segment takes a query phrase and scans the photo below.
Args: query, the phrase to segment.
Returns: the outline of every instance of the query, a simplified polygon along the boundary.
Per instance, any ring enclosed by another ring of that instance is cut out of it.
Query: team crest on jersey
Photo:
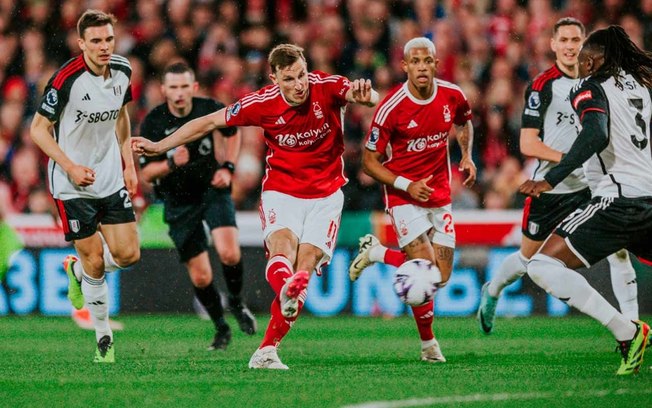
[[[56,90],[57,89],[50,89],[46,95],[46,103],[51,106],[56,106],[58,102],[58,94]]]
[[[443,107],[443,111],[444,121],[446,122],[450,122],[451,120],[451,113],[448,105],[444,105]]]
[[[539,92],[533,91],[528,98],[528,107],[535,110],[539,108],[541,106],[541,102]]]
[[[313,105],[313,111],[317,119],[322,119],[324,116],[321,108],[318,102],[314,102]]]
[[[274,224],[276,221],[276,214],[274,210],[275,209],[271,209],[268,213],[268,217],[270,224]]]
[[[399,224],[399,232],[401,236],[406,236],[408,233],[408,229],[405,221],[403,220],[401,220]]]
[[[538,233],[539,231],[539,224],[531,221],[529,222],[528,223],[528,230],[530,234],[534,235]]]
[[[69,225],[72,232],[76,233],[80,231],[80,224],[79,220],[69,220]]]
[[[226,115],[226,119],[227,121],[231,119],[231,117],[236,117],[239,112],[241,108],[241,103],[238,101],[230,106],[227,110]]]

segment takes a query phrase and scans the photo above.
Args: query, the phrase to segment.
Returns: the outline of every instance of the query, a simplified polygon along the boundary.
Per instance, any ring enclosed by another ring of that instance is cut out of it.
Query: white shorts
[[[397,236],[400,248],[403,248],[422,234],[432,229],[434,232],[431,238],[431,242],[440,245],[452,248],[455,248],[455,232],[451,208],[451,204],[435,208],[426,208],[409,204],[392,207],[388,210]]]
[[[308,243],[323,250],[324,256],[317,266],[328,263],[332,257],[340,224],[344,198],[342,191],[340,190],[325,198],[307,199],[298,198],[275,191],[266,191],[261,194],[260,215],[264,238],[267,244],[268,237],[274,232],[286,228],[292,231],[298,238],[300,243]]]

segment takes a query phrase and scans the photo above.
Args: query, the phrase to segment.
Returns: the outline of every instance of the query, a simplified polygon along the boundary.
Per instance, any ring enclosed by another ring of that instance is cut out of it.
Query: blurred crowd
[[[46,159],[29,138],[29,126],[47,81],[60,65],[78,53],[76,19],[89,7],[113,13],[118,18],[116,52],[131,61],[133,103],[129,104],[134,135],[139,134],[140,123],[147,112],[164,101],[160,91],[160,70],[173,60],[184,59],[196,70],[201,94],[227,104],[269,83],[266,53],[276,44],[287,41],[304,47],[310,69],[345,75],[351,79],[370,78],[382,97],[395,85],[405,80],[400,64],[404,42],[419,35],[433,38],[440,62],[437,77],[461,85],[473,108],[475,133],[474,159],[479,171],[478,183],[471,191],[461,186],[463,175],[455,170],[452,179],[453,207],[459,209],[497,209],[518,208],[523,204],[515,189],[531,174],[536,162],[520,155],[518,141],[524,89],[528,81],[554,63],[550,48],[551,27],[560,16],[575,16],[591,30],[611,24],[621,24],[636,44],[652,50],[652,0],[476,0],[165,0],[0,0],[0,181],[0,205],[9,213],[56,213],[46,188]],[[372,118],[373,109],[352,105],[345,116],[346,162],[349,183],[345,188],[345,210],[382,210],[381,188],[360,170],[361,145]],[[233,194],[238,210],[254,210],[257,206],[265,154],[262,133],[258,128],[243,128],[243,148],[237,166]],[[449,149],[454,170],[460,154],[453,134]],[[143,184],[140,207],[155,199],[149,186]]]

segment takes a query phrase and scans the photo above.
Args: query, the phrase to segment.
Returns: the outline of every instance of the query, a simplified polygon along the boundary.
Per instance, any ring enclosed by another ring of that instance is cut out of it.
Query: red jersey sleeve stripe
[[[590,111],[594,111],[599,112],[606,113],[605,110],[604,110],[600,108],[588,108],[583,111],[582,112],[580,116],[580,121],[582,121],[585,114],[586,113]]]
[[[57,74],[53,82],[53,87],[58,90],[60,90],[66,79],[81,69],[84,69],[83,57],[81,57],[71,63]]]
[[[559,78],[562,75],[557,66],[553,66],[552,68],[546,71],[539,76],[534,81],[532,88],[535,91],[541,91],[546,83],[553,79]]]

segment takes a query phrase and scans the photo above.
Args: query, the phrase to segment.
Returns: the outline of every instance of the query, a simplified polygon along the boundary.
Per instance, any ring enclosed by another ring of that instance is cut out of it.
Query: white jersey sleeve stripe
[[[261,94],[257,93],[252,93],[243,97],[242,100],[243,103],[248,101],[251,99],[256,99],[265,98],[272,94],[279,92],[279,88],[280,87],[276,86],[269,89],[267,90]]]
[[[387,118],[389,114],[406,96],[403,88],[401,88],[384,104],[379,109],[376,115],[375,122],[382,126]]]
[[[128,64],[129,62],[130,61],[126,58],[122,56],[115,54],[113,54],[110,59],[113,61],[120,61]]]
[[[130,69],[132,69],[131,68],[130,64],[119,61],[111,61],[111,64],[115,65],[119,65],[124,66]]]
[[[463,92],[462,88],[452,83],[438,79],[436,79],[437,84],[443,87],[456,90],[461,92],[462,94]]]
[[[280,93],[278,89],[274,92],[270,93],[266,92],[265,94],[252,96],[245,98],[242,102],[242,106],[243,108],[251,105],[257,103],[262,103],[262,102],[276,98],[279,94]]]

